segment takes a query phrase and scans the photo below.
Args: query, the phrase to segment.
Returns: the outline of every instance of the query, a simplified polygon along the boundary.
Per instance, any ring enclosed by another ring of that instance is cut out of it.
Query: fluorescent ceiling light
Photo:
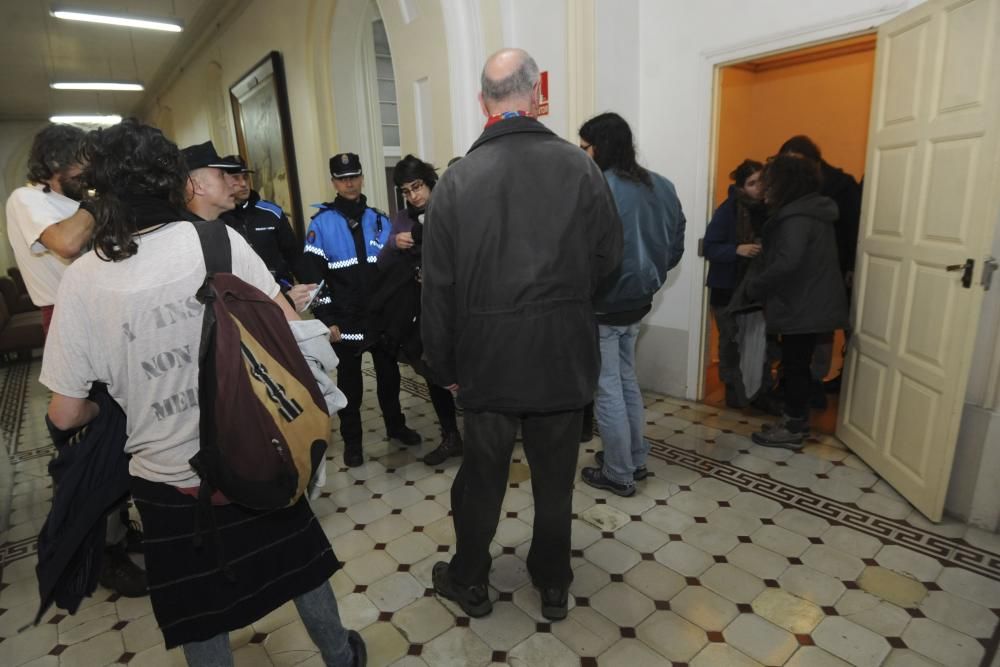
[[[122,91],[143,91],[144,87],[138,83],[106,82],[55,82],[50,84],[51,89],[64,90],[99,90]]]
[[[68,9],[60,7],[52,7],[50,15],[61,19],[104,24],[133,28],[165,31],[172,32],[182,32],[183,24],[179,20],[141,17],[126,15],[99,14]]]
[[[121,122],[122,119],[120,115],[54,115],[49,118],[50,122],[54,123],[77,124],[88,124],[113,125]]]

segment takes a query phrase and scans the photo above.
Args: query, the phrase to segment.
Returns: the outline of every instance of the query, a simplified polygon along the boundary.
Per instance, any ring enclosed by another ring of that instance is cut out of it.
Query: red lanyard
[[[527,116],[529,112],[523,111],[509,111],[489,116],[484,129],[489,127],[503,120],[519,117]]]

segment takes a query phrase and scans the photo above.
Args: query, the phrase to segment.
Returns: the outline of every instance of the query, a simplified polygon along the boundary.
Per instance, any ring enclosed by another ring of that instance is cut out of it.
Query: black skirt
[[[249,625],[286,602],[325,583],[340,567],[331,545],[304,497],[291,507],[263,512],[232,504],[211,507],[212,516],[207,516],[196,500],[169,485],[133,478],[132,496],[142,518],[144,534],[143,543],[152,607],[168,648],[205,639]]]

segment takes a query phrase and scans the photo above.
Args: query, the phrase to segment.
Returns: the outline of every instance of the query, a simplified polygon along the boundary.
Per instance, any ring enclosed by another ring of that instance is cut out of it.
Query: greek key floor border
[[[886,518],[860,509],[856,505],[832,500],[803,489],[781,483],[767,476],[750,472],[739,467],[671,446],[662,440],[647,438],[651,445],[650,455],[673,465],[677,465],[735,486],[741,489],[773,500],[788,508],[793,508],[824,519],[833,524],[849,527],[877,538],[885,543],[895,544],[934,558],[944,565],[962,568],[983,576],[1000,581],[1000,556],[968,544],[964,540],[943,537],[905,522]]]

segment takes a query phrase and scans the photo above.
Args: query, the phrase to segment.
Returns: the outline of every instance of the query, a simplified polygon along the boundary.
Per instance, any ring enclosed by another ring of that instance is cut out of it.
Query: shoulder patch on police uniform
[[[283,216],[283,211],[280,206],[272,202],[265,200],[259,200],[255,205],[256,208],[269,212],[279,219]]]
[[[314,230],[310,230],[307,234],[306,239],[307,243],[312,244],[315,242],[316,238],[316,233]]]

